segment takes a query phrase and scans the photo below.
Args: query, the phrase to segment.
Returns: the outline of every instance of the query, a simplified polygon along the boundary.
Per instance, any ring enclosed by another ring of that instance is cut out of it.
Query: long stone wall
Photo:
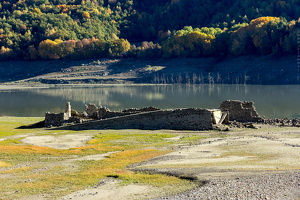
[[[98,107],[93,104],[87,105],[85,110],[82,114],[72,111],[77,114],[70,117],[71,109],[70,103],[67,103],[65,112],[57,114],[53,113],[46,113],[45,120],[45,127],[60,126],[59,129],[86,130],[87,129],[162,129],[187,130],[205,130],[212,129],[213,124],[219,124],[230,121],[247,122],[258,122],[264,120],[263,118],[258,115],[253,102],[243,101],[233,101],[229,100],[222,103],[219,109],[210,109],[191,108],[183,109],[163,110],[153,107],[149,107],[138,109],[131,108],[120,112],[113,112],[106,108],[101,106]],[[72,124],[74,125],[63,126],[65,124]]]
[[[147,112],[118,117],[100,120],[92,121],[74,125],[60,127],[57,129],[85,130],[94,129],[147,129],[151,130],[156,129],[163,129],[186,130],[207,130],[212,129],[213,119],[213,111],[205,109],[190,108],[190,109],[161,110]]]

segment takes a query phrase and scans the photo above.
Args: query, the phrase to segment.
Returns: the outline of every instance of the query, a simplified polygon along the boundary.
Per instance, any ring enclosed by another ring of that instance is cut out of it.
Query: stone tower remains
[[[71,106],[70,102],[67,102],[66,104],[66,108],[65,112],[67,117],[70,118],[71,116]]]

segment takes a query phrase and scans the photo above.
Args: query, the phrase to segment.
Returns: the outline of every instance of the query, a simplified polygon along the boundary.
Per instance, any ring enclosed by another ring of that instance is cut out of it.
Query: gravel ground
[[[266,200],[300,200],[300,171],[289,171],[289,172],[274,174],[264,174],[247,177],[244,177],[232,179],[214,179],[208,180],[208,183],[203,186],[195,188],[192,190],[188,191],[172,196],[155,199],[158,200],[199,200]]]

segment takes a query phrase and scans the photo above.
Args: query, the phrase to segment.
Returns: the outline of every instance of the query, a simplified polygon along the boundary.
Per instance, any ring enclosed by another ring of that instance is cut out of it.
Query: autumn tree
[[[243,26],[238,29],[232,33],[231,40],[231,44],[230,51],[235,55],[240,55],[252,53],[256,53],[257,52],[263,54],[267,54],[272,52],[272,47],[276,45],[276,40],[279,40],[273,32],[278,32],[278,27],[277,25],[281,22],[280,18],[276,17],[261,17],[251,21],[249,25]]]
[[[163,43],[162,47],[165,57],[180,56],[189,57],[210,56],[214,54],[215,49],[213,41],[217,37],[215,36],[223,31],[217,29],[215,32],[213,28],[203,28],[202,30],[198,28],[194,29],[191,27],[183,27],[185,28],[175,33]]]
[[[0,51],[0,60],[11,59],[13,58],[14,54],[13,50],[7,47],[1,46]]]
[[[109,43],[109,48],[111,52],[112,57],[113,56],[120,56],[125,53],[129,51],[130,47],[130,43],[126,40],[121,38],[122,39],[117,39],[110,42]]]
[[[58,59],[62,58],[63,54],[62,55],[61,43],[64,41],[57,39],[53,41],[48,39],[43,41],[39,44],[38,51],[40,56],[45,59]]]

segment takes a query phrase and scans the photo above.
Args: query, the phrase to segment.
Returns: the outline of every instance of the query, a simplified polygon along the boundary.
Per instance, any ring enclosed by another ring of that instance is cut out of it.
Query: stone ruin
[[[155,107],[149,106],[151,107],[145,107],[140,109],[134,108],[126,109],[120,112],[112,111],[110,111],[110,109],[100,106],[97,107],[95,104],[87,104],[89,105],[85,105],[85,110],[83,113],[86,117],[94,119],[105,119],[115,117],[125,116],[127,115],[153,111],[160,110],[160,109]]]
[[[95,120],[107,119],[108,118],[119,117],[138,113],[154,111],[159,109],[155,107],[145,107],[140,109],[134,108],[127,109],[120,112],[111,111],[107,108],[100,106],[97,107],[95,104],[91,104],[85,105],[85,111],[81,113],[77,112],[76,110],[72,110],[70,102],[66,102],[66,108],[64,113],[56,113],[46,112],[45,115],[44,127],[61,126],[62,126],[66,124],[76,123],[74,124],[82,123],[86,121]]]
[[[264,119],[258,115],[253,102],[231,101],[229,100],[222,103],[219,109],[204,109],[196,108],[176,109],[162,110],[155,107],[147,107],[139,109],[135,108],[127,109],[120,112],[111,111],[107,108],[93,104],[89,104],[85,106],[85,110],[82,114],[74,110],[71,110],[71,106],[69,102],[66,105],[66,109],[64,113],[51,113],[47,112],[45,116],[45,127],[57,126],[62,128],[59,129],[71,129],[75,130],[92,129],[124,129],[128,128],[139,129],[165,129],[188,130],[205,130],[212,129],[214,124],[221,124],[229,121],[248,122],[257,122]]]
[[[220,108],[221,111],[224,112],[228,112],[228,116],[227,116],[229,121],[246,122],[260,122],[264,119],[258,114],[254,105],[254,102],[248,101],[230,100],[228,100],[221,103]]]
[[[64,113],[56,113],[46,112],[45,115],[45,121],[44,123],[45,127],[54,126],[62,126],[64,122],[70,119],[71,115],[71,106],[70,102],[67,102],[66,104],[66,108]]]
[[[208,130],[212,129],[215,122],[219,123],[219,121],[221,118],[221,111],[217,109],[210,110],[206,109],[194,108],[187,108],[185,109],[180,109],[158,110],[146,112],[140,112],[132,114],[129,114],[117,117],[108,118],[100,120],[95,120],[79,124],[72,125],[59,127],[58,129],[77,130],[90,130],[94,129],[98,130],[105,129],[137,129],[154,130],[161,129],[184,130]]]

